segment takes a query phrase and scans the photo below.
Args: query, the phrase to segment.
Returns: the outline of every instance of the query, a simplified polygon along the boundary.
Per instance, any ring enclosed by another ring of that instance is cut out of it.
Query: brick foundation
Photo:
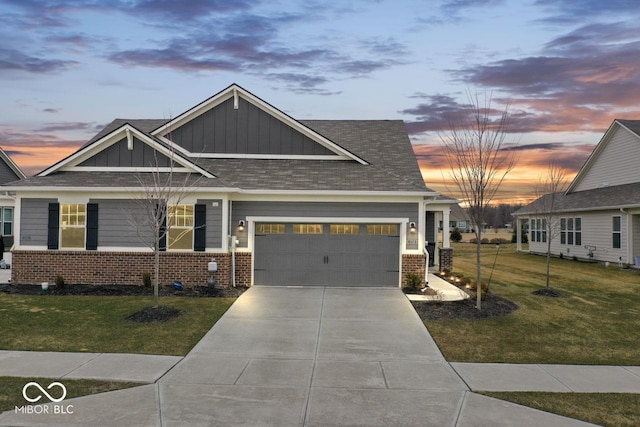
[[[44,282],[54,283],[56,275],[62,275],[68,284],[124,285],[141,285],[143,272],[153,273],[154,265],[154,254],[150,252],[109,252],[87,251],[12,251],[12,284],[36,284]],[[206,285],[210,276],[207,267],[212,258],[216,260],[219,270],[213,275],[219,285],[228,285],[231,281],[231,253],[182,253],[162,252],[160,256],[160,284],[169,284],[176,280],[180,281],[186,286]],[[236,285],[249,285],[251,277],[251,253],[236,253]]]
[[[441,248],[439,252],[439,267],[441,271],[444,270],[453,271],[453,248]]]
[[[402,255],[402,286],[406,286],[406,274],[409,273],[418,274],[424,278],[425,272],[425,267],[426,259],[425,255]]]

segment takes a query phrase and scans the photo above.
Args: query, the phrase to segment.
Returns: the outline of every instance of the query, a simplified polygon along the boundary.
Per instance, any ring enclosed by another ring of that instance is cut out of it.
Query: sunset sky
[[[0,0],[0,145],[27,174],[34,174],[74,151],[114,118],[171,118],[235,82],[297,119],[404,119],[428,187],[455,195],[455,187],[443,185],[449,177],[438,135],[448,128],[449,117],[468,109],[467,92],[492,95],[494,108],[502,109],[507,102],[512,116],[507,143],[520,154],[518,166],[508,177],[497,201],[529,201],[533,196],[533,185],[553,158],[573,177],[614,118],[640,119],[640,0],[357,0],[351,1],[215,0]]]

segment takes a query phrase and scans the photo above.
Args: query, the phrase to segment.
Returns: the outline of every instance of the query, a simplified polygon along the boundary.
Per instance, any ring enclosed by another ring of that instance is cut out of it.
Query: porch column
[[[516,217],[516,234],[517,252],[521,252],[522,250],[522,221],[520,217]]]
[[[450,219],[450,208],[445,208],[442,213],[443,217],[442,223],[443,222],[442,230],[443,234],[442,241],[442,247],[445,248],[449,248],[450,246],[450,236],[449,229],[450,223],[449,225]]]

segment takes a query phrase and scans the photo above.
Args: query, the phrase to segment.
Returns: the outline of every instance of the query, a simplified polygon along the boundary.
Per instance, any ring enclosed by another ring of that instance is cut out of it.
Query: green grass
[[[558,393],[536,392],[482,392],[482,394],[522,405],[608,427],[631,427],[640,425],[640,394],[633,394],[611,393],[607,394],[595,393]]]
[[[515,253],[515,245],[502,245],[491,283],[491,292],[516,302],[521,308],[507,317],[481,320],[450,320],[424,321],[447,360],[461,362],[548,363],[577,364],[640,365],[640,336],[636,333],[640,328],[640,274],[636,271],[619,269],[615,266],[606,267],[602,264],[581,263],[564,259],[552,259],[551,274],[551,287],[562,292],[567,298],[554,298],[535,296],[532,292],[545,286],[545,256]],[[454,244],[454,271],[475,278],[475,245],[466,243]],[[482,252],[483,278],[488,279],[496,251],[495,245],[483,245]]]
[[[45,389],[52,382],[57,380],[49,378],[31,378],[9,377],[0,377],[0,412],[12,410],[17,406],[32,405],[34,404],[25,400],[22,394],[23,387],[29,382],[34,381],[42,385]],[[134,387],[142,384],[131,382],[121,382],[94,380],[73,379],[60,380],[67,389],[66,399],[104,392]],[[60,390],[58,388],[54,388],[56,392]],[[54,398],[60,396],[54,394]]]
[[[93,296],[43,296],[0,294],[0,323],[2,330],[0,337],[0,349],[7,350],[131,353],[169,355],[185,355],[226,311],[236,299],[206,298],[161,297],[160,304],[180,309],[184,313],[177,318],[164,322],[139,324],[127,321],[126,317],[146,306],[152,305],[151,297]]]

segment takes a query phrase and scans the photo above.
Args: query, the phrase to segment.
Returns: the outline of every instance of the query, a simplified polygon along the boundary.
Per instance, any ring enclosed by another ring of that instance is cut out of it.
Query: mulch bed
[[[538,296],[542,296],[556,298],[561,298],[565,297],[562,293],[554,289],[550,288],[542,288],[531,293]]]
[[[484,319],[505,316],[518,309],[518,305],[511,301],[488,292],[484,301],[482,301],[481,310],[477,310],[475,296],[465,300],[445,302],[435,302],[413,301],[411,302],[414,308],[422,320],[459,319]]]
[[[102,296],[153,296],[153,288],[149,287],[130,285],[66,285],[61,290],[54,285],[50,285],[49,289],[45,291],[42,290],[41,285],[32,285],[22,284],[17,286],[11,285],[4,285],[0,286],[0,291],[11,294],[34,295],[79,295]],[[198,286],[196,287],[186,287],[181,290],[177,290],[171,285],[159,286],[159,296],[207,297],[213,297],[232,298],[240,296],[247,288],[242,286],[234,287],[223,286],[219,287]]]
[[[147,307],[127,317],[127,320],[138,323],[163,322],[180,316],[182,313],[180,310],[166,306],[160,306],[156,307]]]

